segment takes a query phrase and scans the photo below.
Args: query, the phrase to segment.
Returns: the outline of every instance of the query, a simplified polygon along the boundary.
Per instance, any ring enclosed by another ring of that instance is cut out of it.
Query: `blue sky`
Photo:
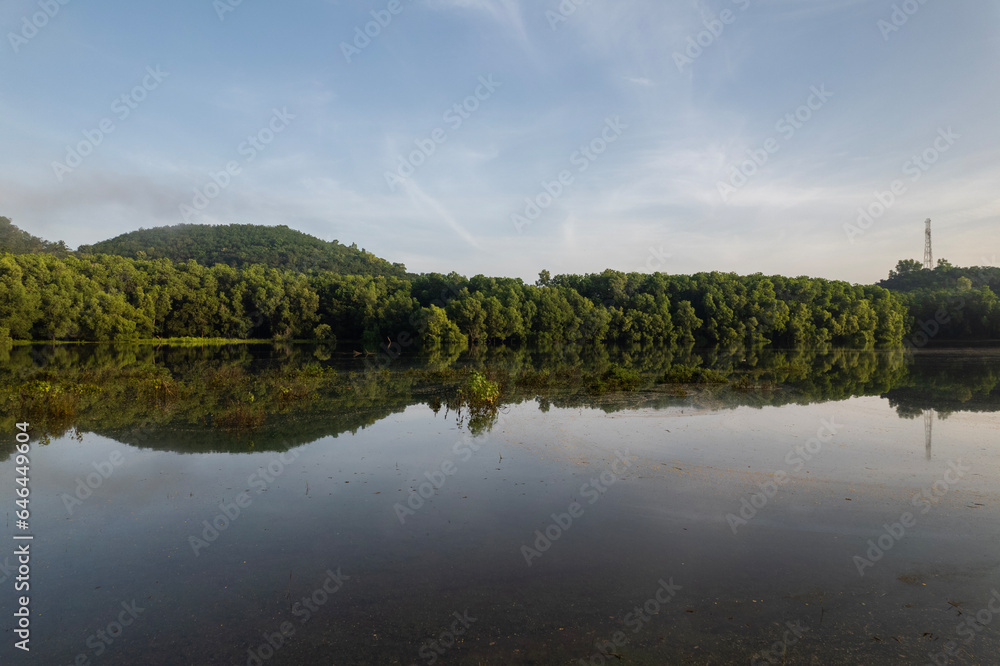
[[[535,277],[539,270],[581,273],[612,269],[687,273],[710,270],[810,275],[865,283],[882,279],[899,258],[923,258],[923,220],[934,218],[935,255],[962,265],[997,264],[1000,207],[1000,76],[1000,3],[992,1],[756,0],[582,0],[391,0],[363,1],[176,0],[170,3],[7,0],[0,9],[0,213],[34,234],[78,246],[136,229],[184,222],[279,224],[367,249],[413,270]]]

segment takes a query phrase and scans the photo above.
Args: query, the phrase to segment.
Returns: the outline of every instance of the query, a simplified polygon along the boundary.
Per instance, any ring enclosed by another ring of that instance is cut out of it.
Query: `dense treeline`
[[[209,268],[193,260],[177,263],[164,259],[132,259],[107,255],[0,254],[0,336],[21,340],[123,340],[159,337],[220,337],[240,339],[358,339],[370,350],[388,339],[392,346],[449,344],[594,343],[729,345],[735,343],[796,345],[826,343],[858,347],[901,344],[907,317],[902,304],[883,288],[818,279],[708,273],[685,276],[608,271],[594,275],[542,275],[535,286],[518,279],[429,274],[407,280],[396,277],[352,275],[316,270],[306,274],[256,265],[240,268],[217,264]]]
[[[305,275],[256,266],[241,270],[219,264],[209,269],[193,261],[176,264],[166,259],[140,261],[105,255],[60,258],[45,254],[25,255],[4,254],[0,256],[0,338],[6,332],[12,339],[105,341],[161,337],[195,337],[262,338],[313,337],[318,298]]]
[[[1000,267],[955,267],[942,258],[933,270],[923,270],[921,264],[915,260],[901,260],[881,285],[894,291],[907,308],[913,323],[905,341],[920,348],[935,340],[983,340],[1000,338],[1000,299],[996,296],[1000,288]]]
[[[0,254],[0,280],[0,340],[124,340],[160,337],[220,337],[242,339],[349,339],[371,351],[385,343],[387,352],[416,343],[468,345],[594,343],[677,345],[835,344],[863,348],[904,343],[923,347],[933,341],[1000,338],[1000,267],[959,268],[942,259],[934,270],[923,270],[919,261],[903,259],[878,286],[863,286],[812,278],[708,273],[686,276],[609,271],[590,275],[550,275],[544,270],[534,285],[519,279],[407,274],[402,264],[393,264],[357,248],[321,240],[286,227],[185,225],[137,231],[72,252],[64,245],[34,237],[0,217]]]
[[[179,263],[192,259],[205,266],[223,264],[238,268],[258,264],[273,268],[304,272],[323,270],[341,273],[406,277],[405,265],[391,263],[353,245],[345,246],[336,241],[327,242],[283,225],[273,227],[247,224],[219,225],[182,225],[139,230],[91,245],[80,246],[79,252],[83,254],[107,254],[140,259],[169,259]]]
[[[898,344],[905,330],[905,311],[889,292],[879,287],[850,285],[844,282],[803,277],[793,278],[760,275],[740,276],[729,273],[701,273],[689,276],[606,271],[598,275],[555,277],[549,284],[571,289],[596,304],[606,304],[610,317],[607,337],[616,342],[704,343],[726,345],[737,343],[794,345],[831,343],[855,347]]]

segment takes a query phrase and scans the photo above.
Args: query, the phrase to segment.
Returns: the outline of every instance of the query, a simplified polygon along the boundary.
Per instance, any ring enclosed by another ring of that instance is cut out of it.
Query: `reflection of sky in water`
[[[417,653],[424,641],[447,630],[454,612],[468,611],[478,619],[442,663],[573,663],[594,653],[594,643],[624,629],[630,641],[619,651],[634,663],[747,662],[751,654],[782,639],[785,621],[801,621],[810,631],[789,653],[790,661],[914,661],[955,638],[960,609],[976,613],[1000,584],[998,501],[1000,415],[957,413],[934,422],[932,457],[926,460],[923,419],[899,419],[882,398],[858,398],[843,402],[716,411],[676,408],[607,413],[594,409],[538,409],[533,403],[511,407],[488,436],[471,440],[447,417],[416,405],[352,436],[328,437],[295,449],[297,457],[263,492],[250,480],[280,454],[177,454],[135,449],[91,434],[32,448],[34,641],[28,664],[71,663],[97,629],[115,619],[121,602],[135,600],[147,610],[95,663],[247,663],[247,649],[290,620],[296,634],[268,663],[426,663]],[[852,559],[906,510],[915,514],[918,524],[861,578]],[[69,517],[60,497],[117,450],[125,462]],[[188,540],[247,489],[252,503],[196,558]],[[725,519],[780,469],[791,479],[735,534]],[[294,612],[296,600],[314,592],[338,566],[350,580],[302,626]],[[942,478],[951,460],[971,465],[971,471],[924,515],[911,496]],[[638,633],[625,628],[628,614],[654,594],[662,577],[683,587]],[[450,460],[456,472],[401,525],[393,508]],[[521,551],[576,501],[583,512],[528,568]],[[635,456],[626,474],[595,501],[583,486],[610,468],[618,450]],[[824,418],[840,428],[799,471],[785,457],[816,434]],[[998,654],[1000,620],[964,647],[967,659],[986,663]],[[13,460],[0,464],[2,478],[13,478]],[[0,600],[5,614],[13,599],[7,587]]]

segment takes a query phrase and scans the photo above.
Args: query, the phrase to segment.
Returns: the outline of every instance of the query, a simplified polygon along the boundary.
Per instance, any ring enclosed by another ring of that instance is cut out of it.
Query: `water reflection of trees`
[[[1000,410],[1000,350],[971,349],[963,352],[954,351],[917,354],[909,367],[906,379],[893,385],[891,389],[885,392],[885,396],[901,417],[914,418],[922,415],[925,410],[933,410],[944,419],[952,412],[990,412]]]
[[[953,411],[994,411],[1000,408],[1000,354],[851,350],[835,348],[788,350],[753,348],[712,349],[639,347],[565,346],[437,351],[395,359],[362,357],[315,345],[281,344],[171,347],[105,345],[22,347],[0,352],[0,429],[12,433],[15,422],[29,420],[36,435],[58,436],[74,429],[99,433],[132,445],[179,451],[228,451],[281,450],[324,437],[358,431],[413,405],[426,404],[474,433],[487,431],[496,420],[496,411],[469,408],[458,396],[475,371],[501,387],[497,408],[536,400],[539,407],[593,407],[610,412],[638,408],[696,407],[722,409],[836,401],[858,396],[885,396],[902,417],[912,418],[931,408],[944,416]],[[724,383],[675,384],[675,377],[724,378]]]

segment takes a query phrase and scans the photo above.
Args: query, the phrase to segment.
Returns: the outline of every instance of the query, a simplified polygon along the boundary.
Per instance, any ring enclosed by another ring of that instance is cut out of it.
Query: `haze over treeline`
[[[323,241],[285,227],[185,225],[137,231],[70,251],[64,244],[37,239],[0,217],[0,338],[21,340],[105,341],[176,337],[219,337],[235,339],[357,339],[369,350],[388,340],[399,345],[600,343],[682,345],[772,344],[786,346],[829,344],[866,348],[878,345],[926,344],[932,339],[1000,337],[1000,306],[994,292],[1000,284],[1000,268],[955,268],[943,259],[933,271],[922,270],[918,262],[903,259],[881,285],[858,285],[816,278],[733,274],[716,272],[681,275],[630,273],[608,270],[597,274],[552,276],[543,270],[534,285],[517,278],[407,273],[404,265],[388,262],[354,246]]]

